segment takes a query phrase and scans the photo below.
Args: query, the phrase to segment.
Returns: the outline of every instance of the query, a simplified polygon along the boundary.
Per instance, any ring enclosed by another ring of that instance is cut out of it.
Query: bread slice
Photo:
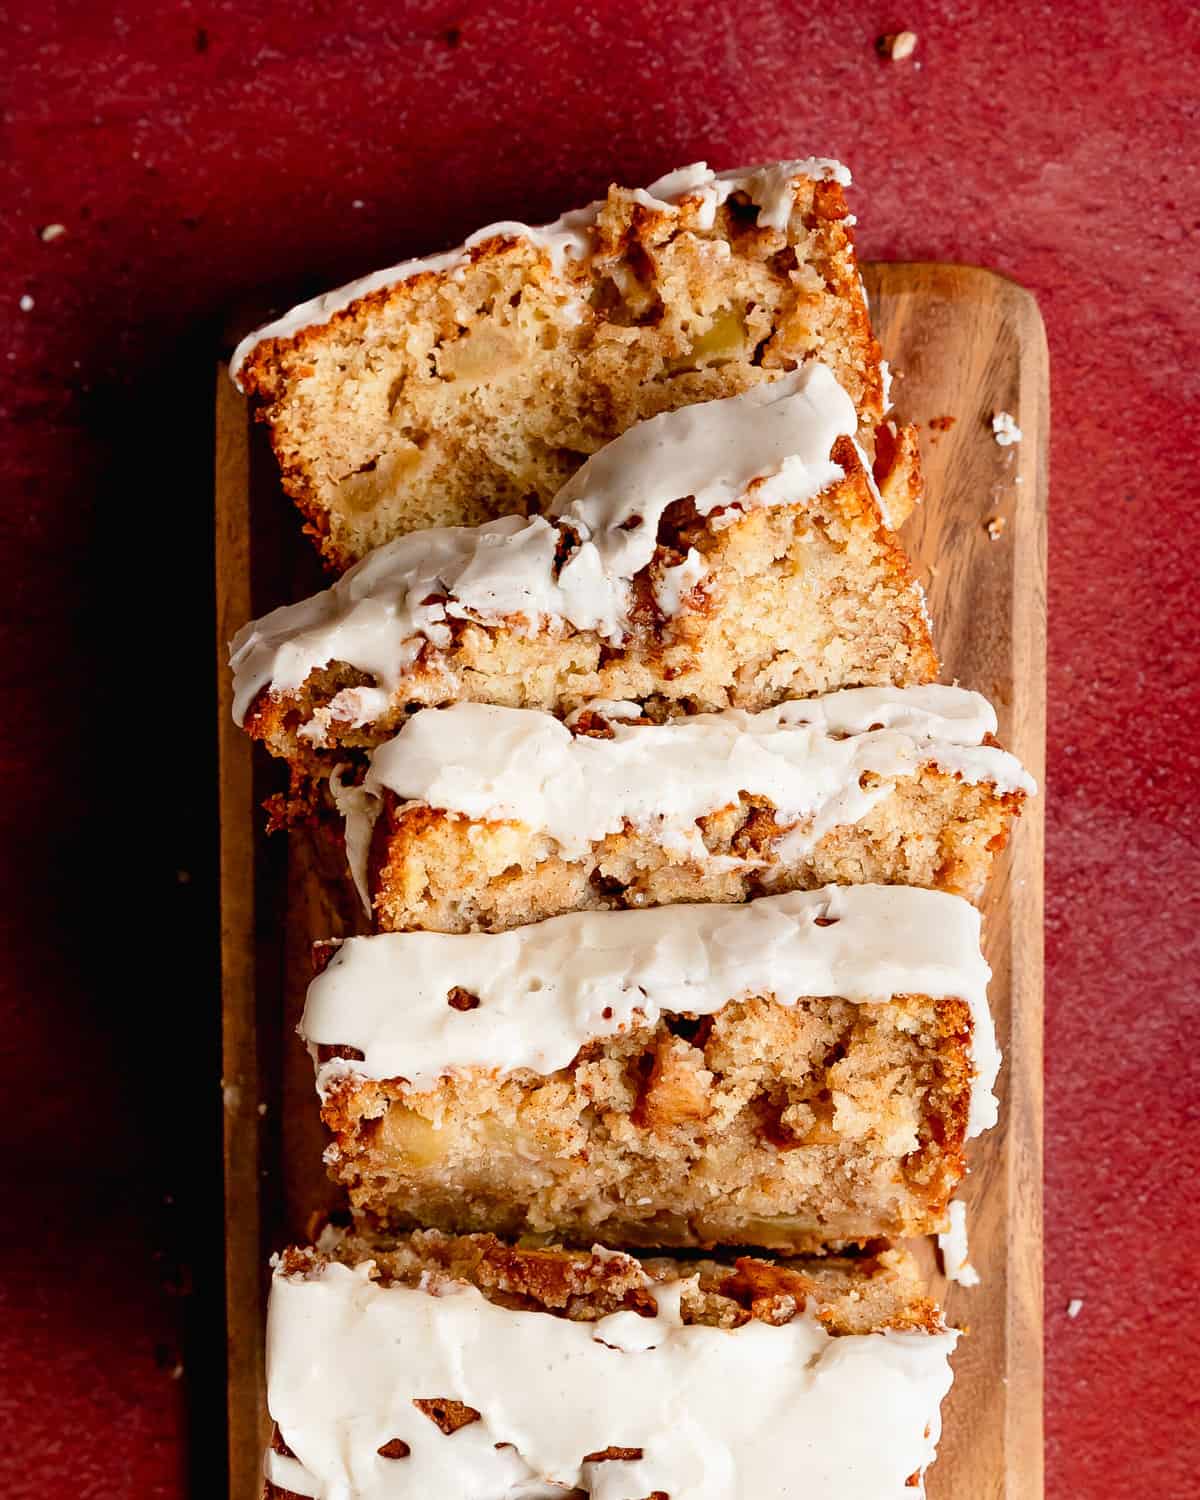
[[[387,1244],[327,1232],[318,1247],[287,1249],[275,1264],[268,1321],[267,1401],[275,1426],[265,1465],[269,1500],[304,1494],[376,1500],[397,1496],[489,1496],[498,1500],[630,1496],[711,1500],[734,1493],[775,1500],[802,1494],[815,1500],[919,1494],[940,1433],[939,1406],[953,1380],[948,1361],[958,1336],[923,1292],[911,1256],[895,1250],[856,1260],[774,1262],[641,1260],[625,1254],[511,1246],[488,1235],[453,1238],[423,1231]]]
[[[754,709],[847,686],[930,682],[938,670],[922,594],[853,438],[854,408],[824,365],[815,364],[742,396],[666,414],[629,430],[589,462],[558,496],[549,516],[525,521],[510,516],[474,529],[442,529],[400,538],[369,556],[329,590],[245,626],[232,643],[236,712],[249,733],[308,775],[321,775],[353,749],[377,746],[417,707],[468,701],[568,712],[596,698],[638,701],[655,717],[735,707]]]
[[[694,402],[734,395],[817,357],[834,370],[870,430],[883,415],[885,378],[857,270],[844,191],[850,175],[836,163],[812,159],[717,175],[700,165],[671,174],[645,191],[611,187],[607,199],[540,229],[506,222],[481,230],[456,251],[392,267],[299,307],[245,339],[234,358],[235,376],[268,424],[287,492],[296,500],[327,561],[340,570],[396,536],[430,526],[474,525],[502,514],[540,511],[584,460],[636,421]]]
[[[636,705],[600,702],[562,722],[537,711],[472,704],[418,711],[395,738],[373,753],[361,787],[338,786],[336,798],[346,817],[346,848],[364,906],[380,930],[497,931],[573,910],[650,906],[690,900],[737,901],[764,893],[836,883],[911,884],[979,898],[993,859],[1034,783],[1014,758],[996,745],[994,711],[982,696],[956,687],[932,685],[908,688],[859,688],[749,714],[734,709],[651,725]]]
[[[568,915],[496,935],[396,934],[346,940],[311,985],[300,1032],[316,1056],[323,1117],[333,1137],[325,1160],[362,1222],[390,1230],[426,1225],[455,1231],[549,1232],[575,1243],[672,1247],[745,1243],[789,1251],[939,1229],[964,1168],[964,1142],[996,1119],[991,1089],[999,1062],[988,1010],[978,911],[960,898],[917,889],[866,885],[765,897],[745,905],[701,905]]]

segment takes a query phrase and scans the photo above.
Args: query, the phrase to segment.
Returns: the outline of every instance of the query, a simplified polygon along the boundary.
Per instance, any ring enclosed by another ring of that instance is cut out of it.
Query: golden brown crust
[[[902,526],[921,499],[923,483],[917,431],[913,425],[903,426],[890,422],[877,427],[873,472],[889,524],[896,531]]]

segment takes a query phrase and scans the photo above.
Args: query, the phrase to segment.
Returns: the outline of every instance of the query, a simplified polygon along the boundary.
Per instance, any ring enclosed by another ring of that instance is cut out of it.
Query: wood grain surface
[[[244,620],[321,586],[320,574],[243,402],[220,367],[216,395],[216,541],[219,704],[230,1497],[253,1500],[261,1493],[261,1456],[267,1429],[263,1392],[262,1339],[269,1254],[291,1240],[308,1238],[312,1216],[337,1201],[319,1166],[322,1143],[309,1059],[293,1034],[308,977],[310,941],[355,930],[360,918],[342,879],[305,836],[266,839],[259,804],[278,779],[232,722],[226,643]],[[868,265],[864,273],[881,342],[895,372],[897,415],[921,425],[927,500],[905,527],[904,538],[927,587],[945,679],[984,691],[997,706],[1001,737],[1041,782],[1044,767],[1048,374],[1044,331],[1033,297],[1005,278],[976,268],[919,263]],[[927,1481],[930,1500],[1042,1500],[1042,987],[1043,815],[1040,797],[1027,810],[994,874],[984,906],[985,948],[993,973],[990,997],[1006,1061],[999,1082],[1001,1125],[973,1145],[967,1185],[972,1259],[983,1280],[975,1290],[944,1284],[930,1243],[919,1247],[951,1320],[968,1331],[955,1358],[956,1382],[945,1405],[940,1456]],[[998,409],[1012,413],[1024,435],[1019,445],[1000,447],[989,422]]]

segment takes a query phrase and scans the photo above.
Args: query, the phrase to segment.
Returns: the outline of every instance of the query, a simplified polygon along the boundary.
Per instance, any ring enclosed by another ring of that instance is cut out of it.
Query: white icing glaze
[[[567,715],[563,722],[569,727],[577,726],[584,715],[590,713],[597,713],[611,722],[636,720],[642,717],[644,711],[643,706],[633,701],[605,699],[592,699]]]
[[[526,1500],[580,1488],[597,1500],[629,1500],[658,1491],[690,1500],[919,1500],[924,1491],[905,1482],[933,1461],[940,1432],[940,1403],[950,1388],[954,1330],[831,1336],[808,1309],[780,1327],[753,1320],[733,1331],[682,1323],[679,1308],[684,1282],[655,1286],[657,1317],[622,1311],[592,1323],[495,1306],[474,1287],[456,1282],[423,1289],[372,1282],[367,1268],[331,1263],[309,1277],[275,1273],[270,1300],[267,1347],[268,1407],[295,1459],[268,1452],[265,1470],[274,1484],[322,1500]],[[412,1402],[438,1397],[462,1401],[481,1416],[448,1437]],[[640,1459],[583,1462],[611,1446],[643,1450]],[[397,1437],[410,1446],[408,1457],[388,1460],[377,1450]]]
[[[338,660],[373,675],[379,686],[340,693],[307,728],[319,741],[331,717],[364,724],[381,713],[426,640],[437,646],[449,645],[448,618],[522,621],[531,632],[545,619],[619,640],[627,630],[632,578],[653,558],[659,521],[671,501],[691,494],[701,515],[735,504],[740,509],[810,500],[844,474],[828,457],[837,438],[856,431],[854,406],[827,367],[812,361],[791,374],[735,397],[685,407],[637,424],[591,457],[556,497],[550,512],[577,536],[578,547],[556,573],[556,552],[563,532],[543,517],[506,516],[475,528],[435,528],[400,537],[368,554],[329,589],[243,626],[231,643],[235,718],[240,724],[259,690],[295,691],[312,671]],[[699,577],[690,558],[664,583],[663,601],[686,609],[686,591]]]
[[[708,570],[702,555],[695,548],[690,548],[682,564],[662,568],[653,582],[654,595],[657,607],[665,617],[674,617],[682,610],[686,598],[704,578]]]
[[[324,1092],[347,1073],[376,1078],[404,1078],[415,1091],[454,1071],[478,1068],[504,1074],[525,1068],[544,1075],[568,1066],[584,1042],[657,1020],[662,1012],[712,1014],[734,999],[767,994],[786,1006],[801,997],[842,997],[856,1003],[881,1003],[900,993],[962,998],[971,1008],[974,1079],[968,1129],[972,1136],[996,1123],[997,1105],[991,1091],[1001,1061],[985,994],[990,972],[980,950],[980,913],[962,898],[915,888],[864,885],[785,893],[744,904],[690,904],[642,910],[577,912],[497,934],[402,933],[348,939],[310,986],[299,1033],[311,1045],[350,1046],[363,1053],[363,1061],[332,1060],[320,1066],[317,1086]],[[479,997],[479,1006],[462,1012],[446,1002],[455,986]]]
[[[410,259],[351,282],[298,305],[281,317],[252,331],[236,347],[229,370],[240,389],[240,369],[253,349],[266,339],[289,339],[304,329],[324,323],[359,299],[423,274],[452,271],[466,263],[472,248],[492,239],[525,239],[546,252],[556,273],[561,274],[565,260],[586,258],[591,248],[590,233],[604,204],[600,200],[539,227],[513,221],[495,222],[475,232],[459,247],[427,257]],[[758,224],[783,231],[787,226],[794,196],[792,185],[797,178],[832,179],[847,187],[851,180],[849,171],[836,160],[809,158],[713,174],[703,161],[667,174],[633,196],[646,207],[668,211],[686,199],[699,199],[698,220],[700,228],[712,228],[717,207],[736,191],[744,192],[759,209]]]
[[[467,703],[415,713],[397,736],[374,752],[361,794],[346,806],[350,864],[366,906],[366,855],[380,791],[478,820],[512,820],[555,839],[560,857],[577,860],[589,846],[629,824],[704,860],[711,859],[697,835],[696,820],[737,802],[740,792],[773,801],[779,826],[797,825],[777,851],[781,860],[799,859],[834,827],[855,824],[891,792],[893,783],[931,764],[970,783],[990,782],[1001,792],[1034,792],[1034,783],[1012,754],[980,742],[997,728],[994,710],[981,695],[957,687],[930,685],[849,689],[752,714],[736,710],[691,716],[661,726],[612,723],[612,739],[577,737],[560,720],[536,711]],[[884,779],[869,788],[860,784],[865,772]]]
[[[736,503],[742,509],[810,499],[844,476],[829,456],[838,436],[853,436],[858,422],[852,402],[825,365],[810,363],[778,381],[757,386],[737,397],[687,406],[635,424],[592,456],[555,496],[551,513],[571,523],[592,544],[580,548],[560,571],[559,583],[567,592],[596,602],[567,615],[575,625],[619,640],[626,630],[629,581],[653,559],[660,517],[674,500],[690,495],[700,516]],[[596,573],[605,580],[619,580],[620,588],[595,589]]]
[[[1019,443],[1022,438],[1022,432],[1012,415],[1006,411],[998,411],[992,417],[991,424],[995,441],[999,446],[1010,446]]]
[[[371,839],[380,806],[377,796],[366,787],[347,784],[343,780],[346,767],[339,764],[329,778],[329,789],[335,808],[344,821],[344,832],[346,860],[365,910],[370,916],[371,906],[368,879],[368,868]]]
[[[967,1287],[980,1285],[980,1277],[969,1258],[966,1203],[955,1198],[948,1206],[948,1229],[937,1234],[937,1241],[942,1260],[944,1272],[948,1279]]]
[[[888,361],[884,359],[880,361],[881,395],[882,409],[886,415],[892,405],[891,395],[894,378]]]

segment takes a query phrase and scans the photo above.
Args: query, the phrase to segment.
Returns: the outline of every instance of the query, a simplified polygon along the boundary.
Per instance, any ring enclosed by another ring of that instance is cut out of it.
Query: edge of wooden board
[[[277,961],[263,965],[262,953],[279,911],[270,886],[282,886],[280,862],[263,856],[254,760],[250,743],[234,725],[226,646],[238,627],[277,599],[256,600],[252,551],[261,566],[263,525],[271,541],[282,534],[282,504],[268,518],[253,515],[251,422],[246,404],[221,364],[216,389],[216,615],[219,725],[220,841],[229,1491],[234,1500],[256,1500],[261,1492],[261,1456],[267,1430],[262,1342],[267,1280],[265,1260],[280,1190],[271,1176],[279,1126],[259,1105],[275,1095],[276,1049],[260,1026],[260,1016],[269,1022],[279,974]],[[1007,1069],[1006,1238],[1004,1465],[994,1493],[998,1500],[1042,1500],[1042,1029],[1044,796],[1039,796],[1019,822],[1008,861],[1010,920],[1013,1007],[1010,1055],[1022,1065]],[[1000,302],[1019,346],[1020,388],[1033,402],[1018,413],[1025,437],[1016,455],[1022,502],[1011,515],[1012,570],[1022,586],[1013,590],[1009,626],[1014,669],[1009,744],[1042,784],[1044,768],[1046,611],[1045,607],[1048,366],[1044,329],[1033,295],[1007,278],[980,268],[929,263],[875,263],[863,267],[868,287],[893,299],[925,294],[959,302],[981,297]],[[970,1302],[951,1289],[955,1317],[969,1318]]]
[[[251,417],[224,364],[218,367],[216,393],[216,625],[218,665],[220,860],[220,918],[223,1062],[222,1073],[225,1198],[225,1261],[229,1496],[257,1500],[262,1490],[261,1460],[267,1424],[263,1335],[266,1306],[269,1194],[266,1188],[272,1124],[258,1108],[268,1094],[260,1024],[265,996],[262,955],[271,946],[263,942],[261,787],[257,787],[253,747],[233,721],[232,680],[227,668],[228,644],[237,629],[256,614],[252,554],[254,535]]]
[[[262,1328],[264,1319],[261,1119],[257,1107],[261,1095],[258,1044],[255,879],[258,832],[254,794],[252,747],[233,723],[232,680],[227,667],[228,643],[238,628],[252,617],[251,578],[250,435],[246,404],[221,363],[216,376],[215,562],[219,732],[218,741],[223,1124],[229,1495],[250,1497],[257,1492],[258,1463],[250,1474],[248,1455],[258,1450],[265,1398]]]
[[[1013,985],[1027,998],[1013,1013],[1011,1047],[1024,1061],[1009,1101],[1012,1138],[1008,1230],[1010,1282],[1007,1310],[1010,1353],[1006,1443],[1010,1500],[1040,1500],[1044,1492],[1044,888],[1048,513],[1050,406],[1048,345],[1043,320],[1033,295],[1007,278],[997,277],[1018,337],[1022,366],[1022,389],[1036,398],[1036,410],[1021,414],[1028,427],[1036,424],[1034,436],[1020,456],[1018,468],[1028,500],[1020,510],[1014,542],[1014,571],[1034,593],[1034,607],[1014,611],[1010,630],[1015,661],[1014,716],[1021,729],[1015,747],[1037,779],[1040,792],[1014,841],[1013,865],[1023,872],[1012,896]]]
[[[1042,1500],[1044,1492],[1043,1409],[1043,1207],[1044,817],[1047,504],[1049,415],[1048,354],[1042,318],[1032,293],[1000,274],[969,266],[903,262],[865,265],[863,281],[884,315],[877,328],[889,356],[905,346],[937,358],[936,327],[941,305],[953,305],[958,323],[964,306],[980,303],[980,346],[966,360],[985,386],[997,373],[990,365],[987,335],[1000,329],[1016,355],[1014,384],[1020,404],[1012,409],[1024,436],[1014,448],[990,450],[1006,478],[994,496],[970,496],[978,508],[968,520],[975,548],[987,552],[983,520],[993,506],[1004,522],[1003,543],[1011,552],[1004,623],[1011,659],[1007,698],[1002,707],[1002,740],[1038,780],[1039,792],[1018,821],[1008,854],[995,871],[985,906],[985,935],[994,950],[998,934],[989,931],[988,908],[1008,903],[1003,957],[1007,965],[1010,1029],[1001,1079],[1003,1143],[991,1132],[973,1147],[975,1170],[991,1189],[972,1219],[977,1228],[994,1210],[994,1195],[1003,1199],[1003,1384],[983,1394],[1000,1405],[1003,1463],[986,1491],[971,1489],[972,1500]],[[930,1500],[962,1500],[958,1436],[968,1389],[965,1367],[973,1356],[969,1337],[959,1349],[959,1377],[947,1403],[956,1426],[929,1478]],[[997,1273],[993,1265],[979,1292],[948,1286],[944,1296],[951,1320],[968,1325]],[[921,323],[931,328],[927,352],[919,339],[888,337],[888,324],[903,326],[910,300],[918,302]],[[954,636],[959,646],[969,600],[957,601],[939,636]],[[954,445],[964,421],[986,422],[992,414],[964,400],[955,432],[939,440]],[[992,1407],[969,1412],[979,1422],[978,1441],[984,1449],[994,1440]],[[934,509],[945,520],[958,476],[946,473]],[[910,553],[918,557],[922,518],[917,515],[904,533]],[[948,466],[932,432],[925,433],[925,453]],[[1002,685],[970,680],[992,696]],[[904,409],[904,379],[897,386],[897,408]],[[930,421],[933,412],[904,413]],[[998,1165],[1004,1181],[990,1177]]]
[[[1013,609],[1010,625],[1015,667],[1013,717],[1018,728],[1013,747],[1037,779],[1039,792],[1013,839],[1012,869],[1022,872],[1009,893],[1013,991],[1024,997],[1013,1009],[1010,1048],[1022,1065],[1012,1070],[1009,1101],[1008,1297],[1008,1401],[1006,1407],[1006,1500],[1042,1500],[1044,1489],[1044,875],[1049,427],[1050,423],[1049,360],[1045,327],[1035,299],[1024,287],[993,273],[992,277],[1017,334],[1022,367],[1021,388],[1036,404],[1020,414],[1026,431],[1017,464],[1025,501],[1015,514],[1014,573],[1027,586],[1026,607]]]

